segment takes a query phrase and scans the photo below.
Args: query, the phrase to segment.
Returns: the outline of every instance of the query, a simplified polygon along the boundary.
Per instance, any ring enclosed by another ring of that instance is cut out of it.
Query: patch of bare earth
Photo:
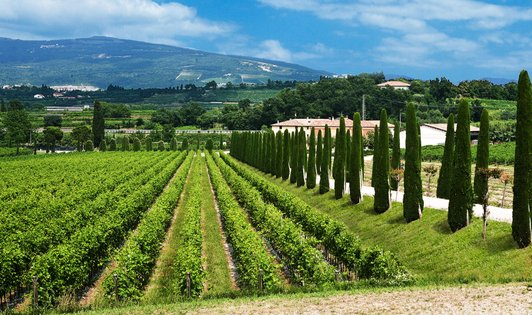
[[[523,284],[519,285],[513,284],[488,287],[463,287],[423,290],[424,289],[387,292],[354,294],[350,293],[327,297],[319,297],[276,299],[245,303],[224,303],[213,308],[198,309],[186,313],[193,314],[321,314],[337,313],[344,314],[483,314],[526,314],[532,312],[532,290]]]

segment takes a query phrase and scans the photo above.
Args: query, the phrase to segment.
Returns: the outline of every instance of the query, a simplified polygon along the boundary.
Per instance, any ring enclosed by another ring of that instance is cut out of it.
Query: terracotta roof
[[[289,120],[272,124],[272,127],[324,127],[326,124],[330,127],[339,127],[340,121],[339,119],[291,119]],[[381,123],[379,120],[366,120],[361,122],[361,128],[373,128]],[[353,127],[353,122],[351,119],[345,118],[346,127]],[[389,127],[392,128],[394,124],[388,124]]]
[[[443,123],[439,123],[441,124],[424,124],[424,126],[425,126],[443,131],[446,131],[447,129],[447,124]],[[470,127],[470,131],[473,132],[479,132],[480,128],[472,125]],[[454,129],[456,130],[457,125],[455,122]]]
[[[388,82],[384,82],[377,85],[379,87],[384,87],[388,86],[393,87],[408,87],[412,86],[408,83],[407,83],[400,81],[386,81]]]

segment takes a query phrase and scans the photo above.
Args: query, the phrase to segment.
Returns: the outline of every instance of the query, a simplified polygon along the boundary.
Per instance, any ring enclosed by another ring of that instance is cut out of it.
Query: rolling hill
[[[317,80],[322,75],[329,75],[324,71],[318,71],[294,64],[248,57],[224,55],[171,46],[105,37],[90,37],[92,38],[42,41],[19,40],[0,38],[0,84],[62,85],[67,84],[80,84],[93,85],[104,89],[109,83],[130,88],[166,87],[189,83],[200,84],[213,80],[219,83],[225,82],[240,83],[263,83],[268,80],[297,81]]]

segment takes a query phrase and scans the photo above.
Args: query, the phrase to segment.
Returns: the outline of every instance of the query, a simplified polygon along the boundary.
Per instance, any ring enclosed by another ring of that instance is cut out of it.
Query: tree
[[[290,152],[290,183],[294,184],[295,183],[297,182],[297,172],[298,154],[299,152],[297,142],[298,144],[298,131],[296,128],[296,131],[292,133],[290,137],[291,139],[291,148],[292,148]]]
[[[275,136],[275,133],[271,132],[269,132],[270,144],[270,172],[271,176],[276,174],[277,156],[277,144]]]
[[[283,162],[282,169],[282,178],[283,180],[287,180],[289,178],[290,172],[289,164],[290,160],[290,135],[287,129],[284,131],[283,140],[283,155],[282,164]]]
[[[208,152],[212,152],[213,148],[213,143],[212,139],[208,139],[206,143],[206,147],[205,147]]]
[[[329,168],[328,172],[329,171],[331,170],[332,163],[332,139],[331,132],[330,128],[326,128],[325,131],[325,137],[329,138],[328,139],[327,143],[328,143],[326,147],[324,144],[324,156],[327,157],[327,164]]]
[[[47,127],[43,130],[44,140],[45,142],[51,152],[55,152],[55,150],[56,142],[61,140],[63,137],[63,133],[59,127]]]
[[[297,152],[298,150],[297,157],[298,160],[297,165],[297,187],[300,187],[305,185],[304,174],[304,168],[306,157],[306,139],[305,132],[302,127],[298,135],[299,141],[297,141]]]
[[[127,136],[123,136],[122,139],[122,145],[121,150],[124,151],[128,151],[130,150],[129,145],[129,137]]]
[[[313,126],[310,133],[309,146],[308,168],[307,175],[307,189],[311,189],[315,188],[316,184],[316,163],[315,130]]]
[[[323,194],[329,191],[329,177],[328,173],[329,169],[329,162],[327,150],[330,148],[329,142],[330,140],[329,133],[329,129],[328,125],[325,125],[325,131],[324,146],[323,144],[324,149],[320,168],[321,170],[320,176],[319,193]]]
[[[393,146],[392,150],[391,169],[393,170],[401,168],[400,164],[401,160],[400,143],[400,126],[397,122],[394,127]],[[391,189],[397,191],[398,187],[398,181],[396,180],[392,177],[391,180]]]
[[[349,182],[350,181],[351,163],[352,144],[350,131],[348,130],[346,131],[345,144],[345,182]]]
[[[321,174],[321,167],[323,155],[323,147],[322,134],[321,130],[318,131],[317,140],[316,160],[316,172],[317,174]]]
[[[61,127],[62,123],[62,116],[60,115],[45,115],[44,118],[44,126],[46,127],[50,126]]]
[[[375,188],[375,180],[376,174],[375,170],[376,170],[378,164],[378,160],[380,152],[378,149],[379,139],[379,127],[375,126],[373,134],[374,135],[373,148],[373,156],[372,167],[371,182],[371,186]]]
[[[170,150],[172,151],[176,151],[177,149],[177,139],[174,137],[173,136],[170,142]],[[211,143],[212,145],[212,141],[211,139]],[[212,148],[211,149],[212,151]]]
[[[451,113],[448,118],[446,136],[444,150],[437,186],[437,197],[440,198],[449,199],[453,166],[454,146],[455,133],[454,130],[454,115]]]
[[[99,150],[102,152],[108,151],[107,150],[107,143],[105,139],[103,139],[100,144]]]
[[[136,136],[133,140],[133,151],[137,151],[136,152],[141,150],[141,145],[140,138],[139,140]]]
[[[0,101],[0,112],[6,112],[7,110],[7,108],[3,98]]]
[[[478,140],[477,149],[474,183],[475,202],[481,204],[483,203],[484,197],[487,193],[488,189],[488,180],[489,176],[486,176],[479,171],[482,169],[487,169],[489,165],[489,115],[488,110],[484,109],[481,115],[479,136]]]
[[[86,126],[79,126],[72,129],[71,135],[72,139],[74,139],[76,143],[77,148],[78,152],[83,150],[83,146],[87,140],[91,139],[91,133],[90,129]]]
[[[344,190],[345,184],[345,164],[346,156],[345,158],[346,150],[346,144],[345,140],[346,134],[345,120],[343,116],[340,119],[340,126],[337,133],[336,138],[336,143],[334,163],[335,183],[335,198],[338,199],[342,198]]]
[[[422,188],[420,162],[419,149],[419,132],[417,119],[414,105],[410,102],[407,106],[406,117],[406,137],[405,144],[406,148],[405,157],[404,184],[403,209],[403,216],[408,223],[421,218],[424,205],[422,195]]]
[[[116,140],[117,139],[113,138],[110,140],[109,151],[116,151],[117,149],[117,145]]]
[[[165,151],[165,145],[164,140],[163,142],[162,140],[158,142],[158,147],[156,148],[160,151]]]
[[[349,175],[350,175],[349,185],[350,189],[350,198],[353,204],[358,204],[362,199],[362,195],[361,191],[362,185],[362,171],[361,164],[362,164],[360,151],[362,150],[361,144],[362,132],[361,127],[360,114],[356,112],[353,118],[353,132],[351,148],[350,171]]]
[[[282,177],[283,159],[284,154],[283,151],[283,135],[280,130],[279,130],[276,135],[276,153],[277,157],[276,158],[276,163],[275,170],[276,168],[275,174],[276,178],[278,178]]]
[[[520,74],[518,82],[517,109],[516,134],[515,156],[514,169],[517,170],[514,175],[512,225],[512,236],[520,248],[529,246],[531,239],[531,226],[530,217],[531,189],[532,163],[531,155],[532,151],[532,89],[530,79],[527,72],[524,69]]]
[[[25,111],[21,101],[14,100],[9,102],[8,107],[7,113],[4,115],[3,120],[4,127],[6,131],[6,139],[11,143],[15,143],[16,147],[16,154],[19,154],[19,149],[21,144],[29,140],[30,133],[32,129],[31,121],[29,119],[29,114]]]
[[[99,101],[95,101],[94,105],[93,116],[92,127],[94,143],[94,146],[99,147],[100,143],[103,139],[105,135],[105,131],[104,110],[102,105]]]
[[[464,98],[460,101],[457,119],[457,124],[454,155],[448,212],[448,222],[452,232],[454,232],[468,225],[473,204],[472,200],[473,194],[471,182],[471,163],[470,140],[470,121],[469,104]]]
[[[153,142],[151,138],[152,137],[147,137],[145,141],[146,152],[147,151],[152,151],[153,149]]]
[[[90,152],[94,151],[94,146],[92,141],[91,140],[87,140],[85,144],[85,151]]]
[[[374,211],[378,213],[383,213],[390,208],[389,183],[389,172],[390,168],[389,151],[389,133],[387,121],[387,114],[385,109],[381,109],[379,132],[378,149],[378,155],[375,162],[377,167],[373,170],[375,174],[375,179],[374,186],[375,190],[374,205]]]
[[[435,175],[438,171],[438,167],[437,166],[433,164],[428,164],[430,165],[427,165],[422,168],[424,172],[428,179],[427,188],[428,195],[432,194],[431,193],[431,180]]]
[[[183,139],[181,146],[181,150],[188,150],[188,139],[184,138],[186,139]]]

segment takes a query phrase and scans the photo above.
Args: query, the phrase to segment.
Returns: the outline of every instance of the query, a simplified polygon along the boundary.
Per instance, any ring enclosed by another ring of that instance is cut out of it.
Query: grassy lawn
[[[403,218],[401,203],[394,203],[393,208],[379,216],[372,211],[373,199],[367,196],[362,203],[355,206],[350,204],[348,196],[335,201],[333,191],[320,196],[316,190],[301,189],[270,176],[264,177],[280,186],[288,192],[292,193],[317,209],[345,223],[352,231],[358,235],[367,246],[377,245],[396,254],[399,259],[415,276],[419,283],[465,283],[477,281],[491,283],[521,281],[530,281],[532,277],[532,248],[518,250],[512,238],[510,224],[497,222],[489,222],[487,241],[481,240],[482,223],[478,218],[468,227],[452,235],[448,226],[446,212],[432,209],[425,209],[422,220],[406,224]]]

